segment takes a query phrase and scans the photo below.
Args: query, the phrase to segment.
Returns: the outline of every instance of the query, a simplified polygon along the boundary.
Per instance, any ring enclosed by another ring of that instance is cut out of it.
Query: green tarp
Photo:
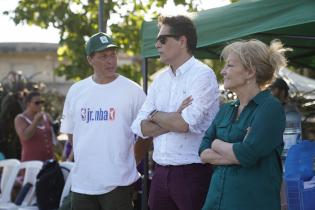
[[[281,40],[286,46],[294,49],[294,51],[287,54],[289,61],[291,65],[307,67],[315,70],[315,0],[253,0],[249,1],[242,1],[222,7],[207,10],[196,13],[192,13],[190,16],[196,24],[198,36],[198,43],[195,55],[200,58],[219,58],[220,52],[227,42],[235,40],[253,38],[259,39],[267,43],[276,38]],[[144,22],[142,26],[141,53],[143,58],[157,57],[158,54],[154,46],[156,37],[158,32],[156,20],[149,22]]]

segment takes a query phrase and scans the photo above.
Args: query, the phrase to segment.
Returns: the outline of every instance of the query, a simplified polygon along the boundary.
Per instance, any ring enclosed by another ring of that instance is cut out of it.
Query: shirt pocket
[[[174,87],[173,88],[171,92],[170,90],[170,101],[169,105],[171,110],[169,111],[175,111],[179,108],[183,101],[183,100],[187,98],[187,96],[186,87],[183,85],[177,82],[178,83],[174,83]],[[186,107],[189,108],[190,106]]]
[[[245,128],[236,124],[232,124],[231,128],[231,132],[230,130],[228,138],[230,143],[233,143],[242,142],[246,136],[248,131],[248,128]]]
[[[155,94],[156,98],[154,102],[155,104],[155,108],[159,110],[160,111],[168,111],[168,109],[170,101],[170,90],[168,86],[166,85],[162,86],[161,86],[157,89]]]
[[[229,142],[228,135],[228,134],[230,130],[230,124],[227,122],[223,122],[225,121],[218,123],[218,125],[216,127],[216,138],[224,141]]]

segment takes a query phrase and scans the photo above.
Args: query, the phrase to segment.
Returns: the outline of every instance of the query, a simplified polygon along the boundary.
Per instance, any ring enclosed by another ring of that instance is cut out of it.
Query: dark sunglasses
[[[165,44],[168,37],[178,38],[180,36],[178,35],[170,34],[166,34],[164,35],[160,35],[156,38],[156,42],[158,42],[158,40],[161,44]]]
[[[35,105],[39,105],[44,104],[44,101],[35,101],[34,103]]]

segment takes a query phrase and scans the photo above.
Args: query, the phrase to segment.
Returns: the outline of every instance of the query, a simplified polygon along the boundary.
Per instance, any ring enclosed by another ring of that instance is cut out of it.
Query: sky
[[[52,27],[47,29],[42,29],[36,26],[31,26],[24,24],[15,25],[13,21],[6,15],[2,15],[3,11],[9,10],[14,10],[18,3],[18,0],[0,0],[0,25],[1,29],[0,38],[0,42],[34,42],[55,43],[59,43],[59,35],[58,30]],[[214,7],[222,6],[228,4],[230,0],[196,0],[196,2],[199,6],[200,9],[208,9]],[[174,11],[177,11],[179,13],[185,13],[185,7],[178,7],[174,10],[174,6],[172,3],[168,2],[165,9],[161,9],[161,13],[168,14],[174,14]]]
[[[6,15],[2,15],[3,11],[10,10],[14,10],[18,3],[18,0],[0,0],[0,23],[1,29],[0,38],[0,42],[36,42],[59,43],[59,37],[58,30],[53,28],[46,29],[42,29],[36,26],[21,25],[17,25]]]

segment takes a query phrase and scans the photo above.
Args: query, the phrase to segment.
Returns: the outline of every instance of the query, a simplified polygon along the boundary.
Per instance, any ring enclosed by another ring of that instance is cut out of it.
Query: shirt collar
[[[260,92],[250,100],[249,104],[254,102],[254,103],[258,105],[263,103],[264,102],[266,97],[271,94],[270,91],[271,90],[266,89],[268,90],[264,90]],[[240,104],[240,103],[239,99],[233,101],[229,104],[232,106],[238,107]]]
[[[260,92],[254,97],[253,98],[251,101],[253,101],[258,105],[264,103],[266,97],[267,97],[271,94],[270,91],[271,90],[266,89],[268,90],[264,90]]]
[[[194,63],[196,59],[195,58],[194,56],[190,56],[192,57],[190,58],[178,68],[175,72],[176,76],[178,76],[182,75],[186,72],[192,69],[191,67]],[[172,75],[174,76],[174,75],[170,66],[169,65],[169,70]]]

